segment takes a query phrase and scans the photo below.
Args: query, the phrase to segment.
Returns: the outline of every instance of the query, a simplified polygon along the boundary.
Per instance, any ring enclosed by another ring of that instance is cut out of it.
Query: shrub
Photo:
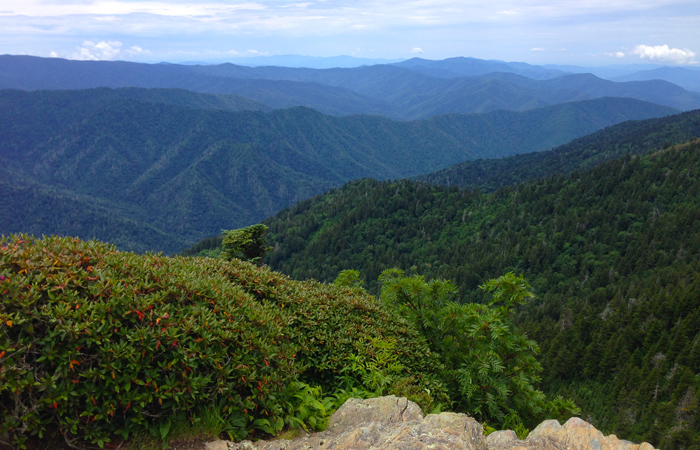
[[[14,236],[0,241],[0,436],[7,436],[13,445],[22,446],[27,437],[59,432],[71,445],[104,444],[118,436],[124,439],[145,431],[164,439],[172,432],[173,420],[192,420],[203,411],[211,411],[206,420],[238,440],[254,429],[273,434],[285,426],[321,429],[332,407],[323,392],[332,393],[342,389],[342,373],[352,355],[361,355],[367,342],[390,342],[392,367],[401,369],[399,388],[424,400],[422,404],[449,403],[445,386],[437,376],[442,366],[414,325],[400,318],[394,310],[357,288],[324,285],[314,281],[300,282],[242,261],[205,258],[168,257],[118,252],[112,245],[69,238]]]
[[[341,373],[345,373],[351,356],[362,355],[367,351],[366,343],[379,340],[391,342],[398,357],[396,361],[402,368],[401,376],[411,378],[415,384],[413,391],[429,392],[431,401],[422,403],[449,404],[446,386],[439,377],[442,367],[439,357],[432,352],[425,339],[412,323],[404,319],[391,307],[357,287],[346,287],[335,285],[325,285],[312,280],[302,282],[294,281],[265,267],[259,269],[238,260],[233,260],[228,264],[219,266],[220,273],[264,303],[289,313],[289,321],[285,332],[293,344],[299,348],[295,360],[303,366],[300,380],[313,386],[322,386],[325,392],[332,393],[345,387]],[[367,390],[374,391],[373,387],[367,386]]]
[[[116,434],[126,439],[134,432],[149,428],[166,437],[171,419],[181,412],[218,403],[225,416],[235,416],[246,425],[274,413],[282,389],[297,378],[300,366],[292,362],[296,349],[284,332],[289,320],[285,313],[263,305],[219,273],[220,262],[209,259],[168,258],[158,255],[138,255],[120,252],[110,245],[67,238],[35,239],[25,236],[4,237],[0,248],[0,400],[2,405],[0,435],[8,435],[17,446],[29,435],[41,436],[56,427],[69,443],[79,438],[102,446]]]

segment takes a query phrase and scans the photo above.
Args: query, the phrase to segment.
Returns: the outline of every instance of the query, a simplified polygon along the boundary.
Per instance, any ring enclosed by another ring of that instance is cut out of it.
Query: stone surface
[[[218,440],[217,441],[209,442],[204,443],[206,450],[228,450],[228,441]]]
[[[504,448],[512,448],[515,444],[519,445],[519,441],[516,434],[513,430],[502,430],[493,432],[487,436],[485,440],[489,450]]]
[[[350,428],[371,422],[385,424],[419,420],[423,419],[423,415],[419,407],[414,403],[409,401],[403,397],[401,398],[393,396],[388,396],[364,400],[351,398],[342,405],[332,416],[329,423],[329,428],[339,427]]]
[[[405,398],[389,396],[372,399],[350,399],[331,417],[328,429],[323,432],[300,437],[292,440],[262,441],[254,442],[246,441],[230,445],[231,450],[305,450],[309,449],[338,450],[429,450],[487,450],[482,426],[473,419],[463,414],[451,413],[431,414],[424,418],[419,406]]]
[[[615,435],[605,436],[593,426],[579,418],[572,418],[563,425],[555,420],[544,421],[530,433],[525,440],[519,440],[512,430],[497,431],[485,438],[482,426],[473,419],[464,414],[451,413],[431,414],[424,418],[418,406],[404,398],[390,396],[372,399],[350,399],[331,417],[328,429],[320,433],[306,434],[291,440],[277,440],[252,442],[228,443],[228,450],[429,450],[630,450],[656,450],[646,443],[639,445],[619,439]],[[208,450],[225,450],[223,447]]]

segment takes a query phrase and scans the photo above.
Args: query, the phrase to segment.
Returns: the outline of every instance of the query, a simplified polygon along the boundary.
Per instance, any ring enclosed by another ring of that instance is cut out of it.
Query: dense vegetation
[[[358,269],[370,290],[378,293],[377,276],[388,267],[398,267],[410,273],[451,280],[459,287],[462,302],[484,303],[484,297],[475,287],[488,279],[510,271],[526,275],[538,298],[518,312],[517,323],[543,348],[544,392],[563,393],[574,398],[584,411],[584,417],[601,429],[635,441],[646,440],[667,449],[697,448],[700,437],[700,378],[700,305],[697,293],[700,286],[700,144],[696,141],[644,156],[627,156],[604,163],[591,170],[562,174],[496,190],[488,195],[474,191],[440,187],[407,181],[387,182],[361,180],[283,211],[267,222],[274,247],[269,259],[271,266],[297,278],[333,279],[343,269]]]
[[[178,88],[215,94],[237,94],[275,108],[305,106],[331,115],[366,114],[379,115],[400,120],[412,120],[450,113],[480,113],[498,110],[522,111],[551,105],[604,97],[627,97],[683,110],[700,109],[700,93],[687,91],[676,85],[660,79],[621,83],[601,79],[589,74],[566,74],[550,69],[513,63],[498,64],[492,61],[457,59],[427,63],[414,60],[395,65],[377,65],[346,69],[339,68],[322,70],[278,67],[248,67],[225,64],[210,66],[190,66],[171,64],[143,64],[120,61],[71,61],[54,58],[0,55],[0,89],[82,89],[100,87]]]
[[[269,112],[232,110],[251,106],[237,97],[204,95],[177,90],[97,89],[85,91],[1,91],[0,100],[0,194],[6,200],[0,211],[0,233],[24,232],[40,235],[57,234],[99,239],[115,243],[122,249],[138,251],[159,250],[171,253],[226,228],[238,228],[261,220],[291,204],[351,180],[369,176],[382,179],[409,176],[475,157],[495,157],[521,152],[543,150],[624,119],[664,116],[673,110],[630,99],[603,99],[556,106],[520,113],[500,111],[482,115],[452,115],[411,122],[396,122],[372,116],[330,117],[305,108]]]
[[[372,342],[391,343],[393,357],[404,369],[389,391],[411,396],[429,389],[433,396],[421,399],[425,407],[447,402],[446,392],[438,376],[440,365],[417,330],[376,299],[356,290],[310,282],[302,283],[237,260],[228,261],[205,258],[175,258],[119,252],[113,246],[67,238],[34,239],[25,235],[2,239],[0,250],[0,435],[19,443],[29,435],[54,439],[57,434],[74,445],[89,442],[101,445],[118,436],[125,439],[146,431],[165,439],[175,422],[207,417],[206,411],[216,411],[225,425],[221,430],[239,438],[256,429],[273,433],[293,424],[309,425],[308,408],[321,398],[320,386],[329,394],[346,385],[354,373],[344,374],[350,358],[370,358],[375,352]],[[296,379],[312,384],[303,395]],[[311,397],[301,410],[296,399]]]
[[[450,409],[469,413],[494,426],[513,426],[522,434],[546,417],[566,418],[578,411],[572,402],[559,397],[549,399],[535,387],[543,368],[537,361],[538,345],[515,328],[510,317],[511,309],[531,297],[527,281],[510,273],[481,287],[494,295],[491,305],[461,305],[450,300],[455,288],[449,282],[404,276],[397,269],[382,274],[382,301],[341,278],[333,285],[297,281],[237,259],[167,257],[120,252],[112,245],[72,238],[35,238],[19,234],[0,241],[0,443],[24,447],[28,437],[40,438],[47,448],[55,448],[59,439],[74,447],[131,439],[141,443],[148,434],[165,442],[182,426],[208,431],[214,438],[225,431],[232,440],[263,433],[274,435],[286,428],[323,429],[329,414],[351,396],[368,397],[391,394],[409,397],[427,411]]]

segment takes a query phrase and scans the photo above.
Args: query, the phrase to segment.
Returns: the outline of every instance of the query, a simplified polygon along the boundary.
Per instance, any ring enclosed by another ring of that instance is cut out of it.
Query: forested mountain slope
[[[332,115],[373,114],[404,120],[424,118],[439,114],[485,112],[500,109],[519,111],[550,105],[610,96],[634,98],[683,110],[700,108],[700,93],[690,92],[668,82],[657,80],[639,82],[619,83],[601,79],[591,75],[566,75],[543,80],[528,78],[522,75],[549,78],[543,74],[556,73],[547,69],[524,68],[513,73],[470,71],[468,63],[447,60],[414,66],[422,69],[392,65],[378,65],[347,69],[313,69],[278,67],[247,67],[228,64],[209,66],[188,66],[172,64],[143,64],[118,61],[72,61],[50,58],[0,55],[0,88],[31,89],[81,89],[101,87],[179,88],[215,94],[234,93],[276,108],[306,106]],[[458,76],[448,77],[425,73],[425,67],[453,67]],[[479,66],[507,69],[494,62],[481,62]],[[460,71],[479,75],[464,76]]]
[[[459,287],[462,301],[480,302],[483,295],[475,288],[486,280],[510,271],[524,274],[531,282],[538,297],[518,314],[520,326],[539,342],[545,359],[544,391],[565,393],[577,399],[586,417],[600,429],[637,441],[647,440],[664,449],[688,449],[699,442],[700,362],[700,221],[700,140],[642,156],[627,156],[610,161],[591,170],[550,177],[485,194],[406,181],[388,182],[360,180],[286,210],[265,222],[270,228],[270,240],[274,248],[268,264],[297,278],[331,280],[343,269],[358,269],[373,292],[378,274],[388,266],[454,281]]]
[[[700,135],[700,109],[676,115],[657,119],[625,122],[574,140],[549,151],[517,155],[496,159],[486,159],[463,162],[432,173],[413,177],[415,181],[472,189],[477,188],[483,192],[489,192],[501,187],[529,180],[591,168],[604,161],[628,154],[643,154],[676,143],[687,141]]]
[[[543,150],[626,119],[667,115],[671,109],[630,99],[604,99],[556,106],[520,113],[499,111],[483,115],[452,115],[411,122],[395,122],[384,118],[367,116],[329,117],[304,107],[270,112],[230,111],[240,98],[199,95],[178,90],[99,89],[84,91],[0,91],[0,155],[3,196],[11,197],[15,213],[4,209],[1,233],[69,234],[127,244],[126,249],[175,251],[202,238],[227,229],[252,224],[296,202],[353,179],[371,177],[382,179],[406,177],[468,159],[503,156],[515,153]],[[109,228],[108,223],[128,223],[133,225]]]

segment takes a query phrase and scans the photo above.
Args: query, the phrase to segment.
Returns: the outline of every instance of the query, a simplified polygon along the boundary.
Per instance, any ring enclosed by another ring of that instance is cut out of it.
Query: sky
[[[413,57],[440,59],[459,56],[543,64],[572,64],[590,66],[649,63],[699,66],[700,60],[700,0],[421,0],[326,0],[294,2],[279,0],[242,1],[210,0],[200,2],[178,0],[0,0],[0,54],[18,54],[75,59],[125,60],[146,62],[207,60],[275,55],[339,56],[348,55],[363,58],[407,59]]]

